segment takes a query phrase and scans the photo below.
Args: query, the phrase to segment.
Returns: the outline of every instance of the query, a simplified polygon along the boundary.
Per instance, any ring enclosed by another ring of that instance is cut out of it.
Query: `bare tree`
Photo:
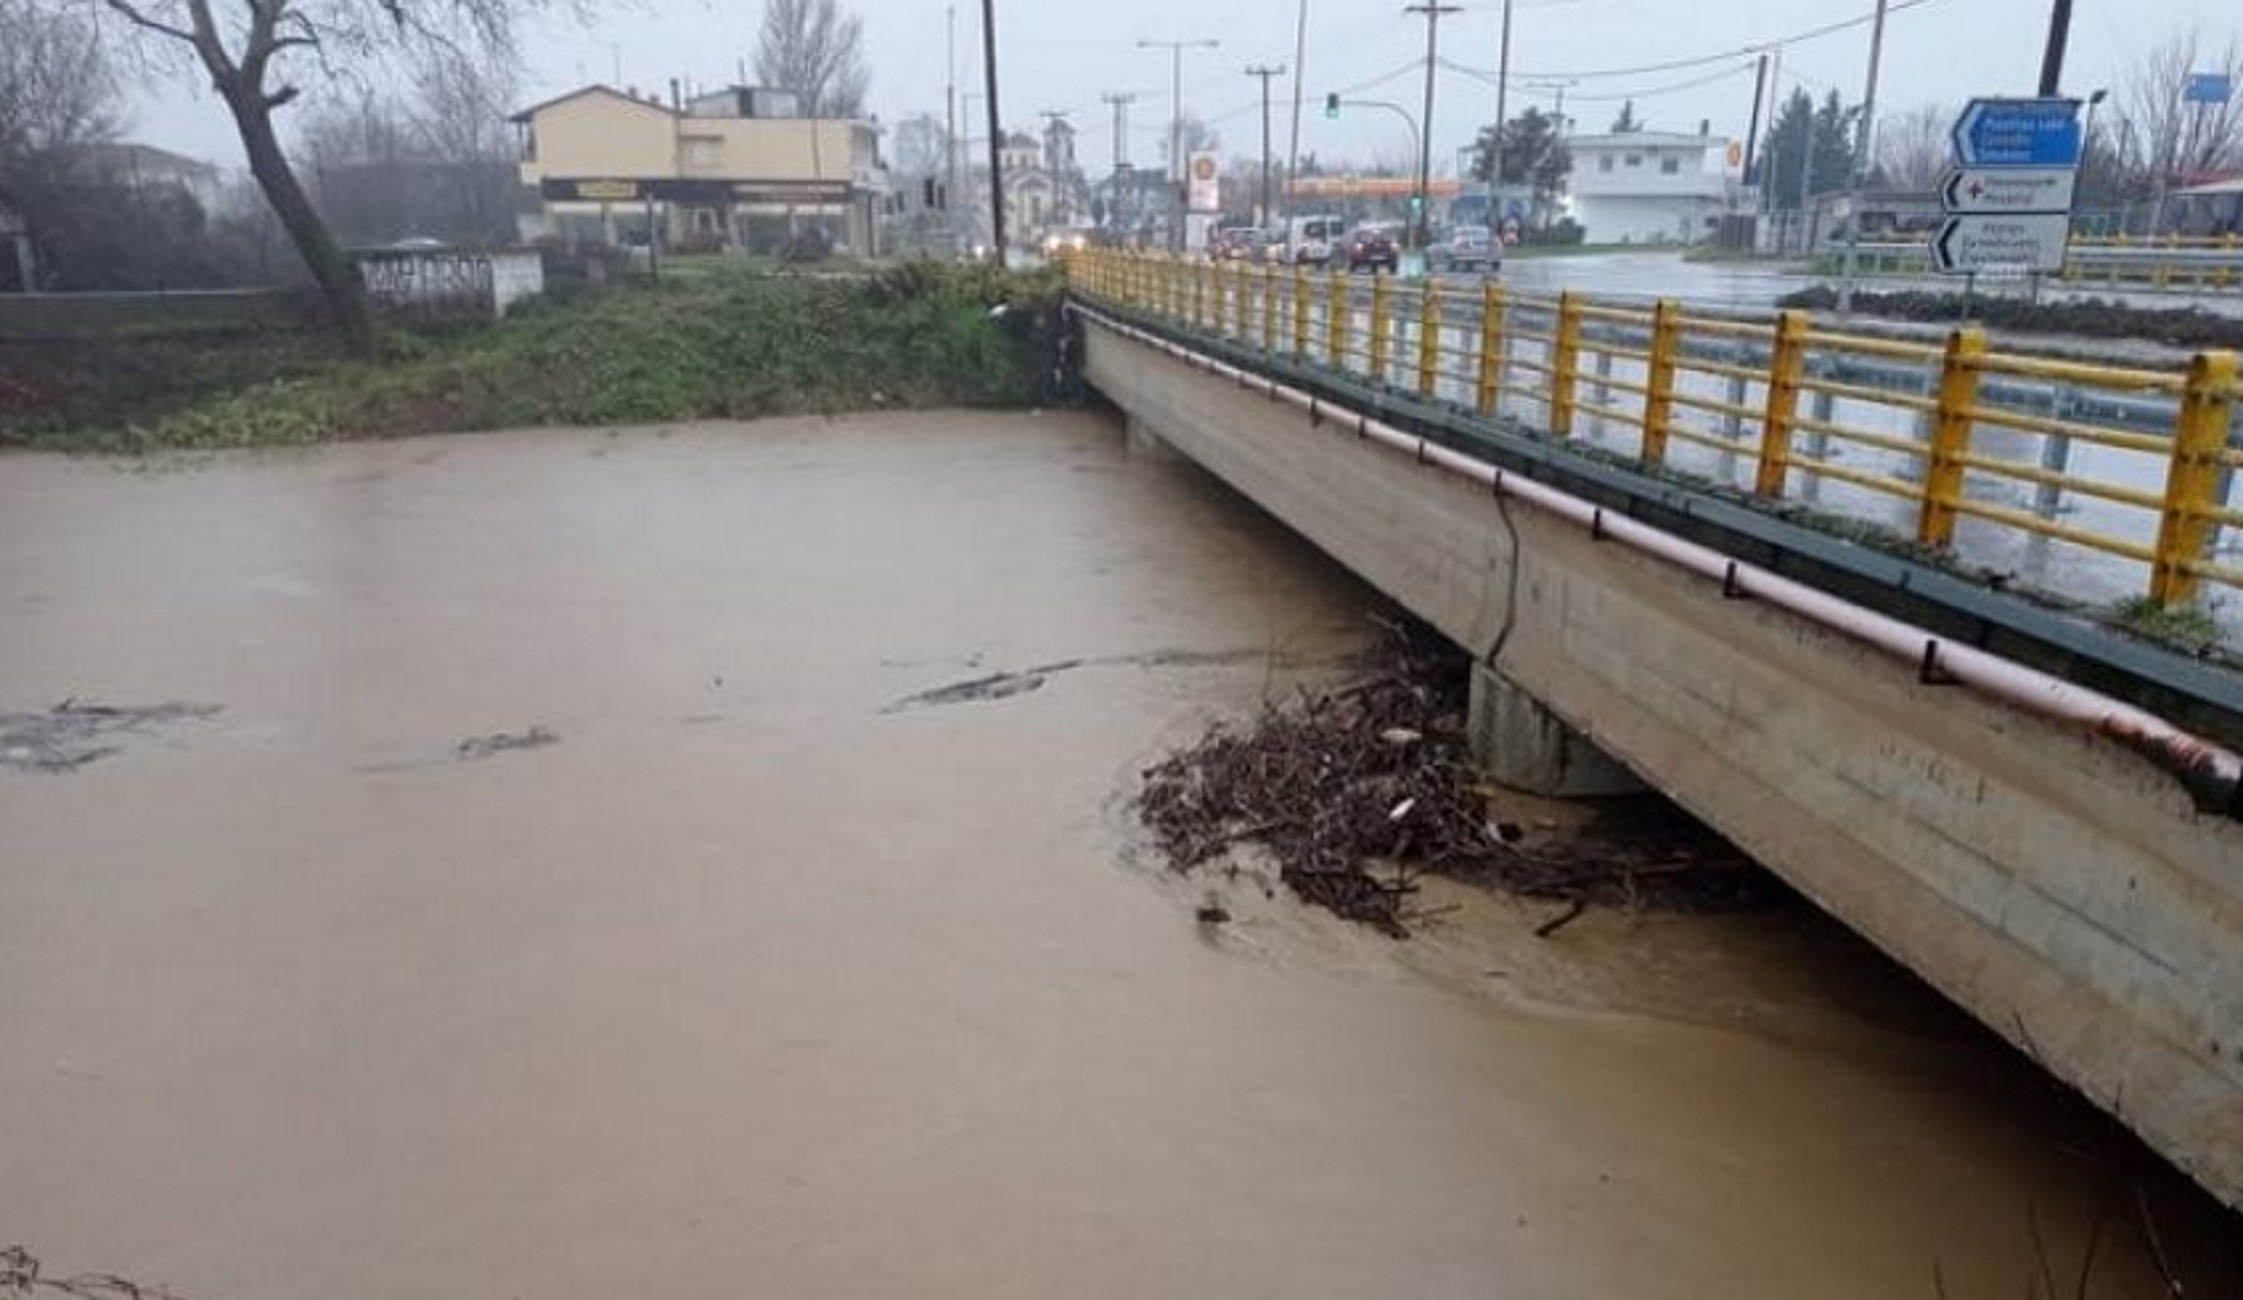
[[[355,95],[323,97],[306,119],[293,152],[322,217],[341,239],[383,243],[406,236],[437,236],[468,243],[494,242],[509,237],[515,181],[503,115],[512,97],[508,75],[441,50],[413,69],[411,99],[359,87]]]
[[[1950,129],[1955,116],[1954,111],[1940,104],[1924,104],[1878,123],[1873,164],[1882,185],[1893,189],[1928,192],[1935,188],[1949,165],[1951,152]]]
[[[33,0],[0,0],[0,206],[14,210],[29,222],[33,241],[51,258],[54,239],[86,224],[83,218],[99,214],[102,204],[91,200],[86,183],[91,180],[91,147],[114,139],[117,122],[111,107],[117,99],[118,80],[94,25],[84,13]],[[32,267],[14,265],[13,249],[0,240],[0,258],[18,275],[37,278]]]
[[[843,15],[836,0],[767,0],[759,31],[755,68],[759,80],[769,87],[796,92],[805,114],[812,117],[854,118],[862,114],[870,77],[862,56],[862,21],[855,15]]]
[[[245,0],[222,8],[218,0],[101,0],[107,9],[129,22],[154,50],[170,54],[206,77],[232,114],[252,172],[299,253],[347,341],[363,349],[370,337],[362,290],[356,272],[313,205],[281,145],[273,114],[299,96],[301,88],[286,77],[307,56],[316,75],[332,79],[340,70],[394,52],[446,48],[503,55],[511,51],[516,10],[541,4],[544,0]]]
[[[2173,35],[2146,55],[2119,80],[2111,139],[2119,170],[2127,176],[2126,188],[2144,191],[2184,182],[2192,175],[2243,163],[2243,97],[2232,96],[2222,104],[2187,103],[2183,93],[2193,73],[2227,75],[2231,83],[2243,81],[2243,42],[2232,36],[2216,47],[2197,28]]]
[[[440,177],[439,194],[447,213],[440,219],[461,234],[480,239],[504,238],[511,226],[515,144],[506,122],[518,93],[512,60],[472,59],[456,49],[438,49],[414,69],[415,125],[423,146]]]
[[[113,138],[117,123],[111,107],[117,99],[117,78],[94,25],[81,14],[35,0],[0,0],[0,176],[15,174],[32,159],[68,154],[85,145]]]

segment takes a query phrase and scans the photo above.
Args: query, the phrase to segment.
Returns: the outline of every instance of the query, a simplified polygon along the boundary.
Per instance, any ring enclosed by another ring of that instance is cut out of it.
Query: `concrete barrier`
[[[1594,538],[1578,527],[1438,471],[1223,379],[1193,370],[1093,322],[1085,324],[1085,376],[1132,420],[1237,489],[1485,661],[1496,674],[1710,824],[2128,1124],[2227,1202],[2243,1206],[2243,824],[2198,811],[2178,782],[2127,748],[1942,684],[1852,640],[1760,603],[1725,598],[1721,585]]]

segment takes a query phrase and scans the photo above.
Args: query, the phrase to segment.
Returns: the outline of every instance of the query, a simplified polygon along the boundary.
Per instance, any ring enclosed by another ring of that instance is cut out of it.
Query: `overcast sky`
[[[1083,162],[1097,172],[1111,163],[1112,116],[1100,93],[1131,92],[1129,158],[1142,166],[1159,162],[1169,113],[1170,55],[1136,45],[1138,40],[1218,39],[1221,48],[1184,54],[1183,109],[1214,121],[1227,154],[1259,150],[1258,83],[1243,73],[1249,63],[1292,63],[1297,0],[997,0],[1001,101],[1008,127],[1035,129],[1040,110],[1066,110],[1083,133]],[[1660,70],[1629,71],[1730,52],[1868,14],[1872,0],[1514,0],[1511,107],[1552,101],[1551,78],[1577,79],[1564,93],[1577,131],[1603,131],[1628,95],[1652,129],[1695,130],[1703,117],[1717,135],[1743,136],[1754,90],[1749,55]],[[526,103],[596,80],[663,88],[671,77],[705,85],[731,81],[751,52],[758,0],[598,0],[590,23],[546,17],[531,24],[525,41]],[[1416,113],[1423,93],[1424,21],[1383,0],[1311,0],[1301,149],[1329,160],[1402,160],[1409,153],[1406,128],[1390,115],[1366,110],[1326,122],[1320,100],[1330,89],[1397,100]],[[2049,0],[1895,0],[1878,94],[1881,116],[1933,101],[1952,105],[1973,94],[2032,93],[2037,78]],[[2065,89],[2076,94],[2106,84],[2167,34],[2194,26],[2221,42],[2243,30],[2238,0],[2077,0]],[[843,0],[863,18],[872,73],[871,109],[884,121],[943,109],[949,8],[938,0]],[[176,80],[146,94],[132,125],[137,138],[234,166],[241,160],[226,116],[212,96]],[[1867,23],[1787,46],[1782,57],[1783,86],[1860,98],[1870,37]],[[1491,80],[1441,69],[1432,137],[1437,168],[1448,169],[1476,126],[1494,118]],[[1497,63],[1500,0],[1479,0],[1440,23],[1442,58],[1490,72]],[[956,72],[960,94],[981,89],[979,0],[956,6]],[[1273,81],[1275,151],[1283,158],[1292,82]]]

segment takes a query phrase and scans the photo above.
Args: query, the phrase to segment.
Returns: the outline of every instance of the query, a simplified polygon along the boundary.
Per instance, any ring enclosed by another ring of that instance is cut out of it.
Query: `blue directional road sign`
[[[2218,73],[2196,73],[2188,76],[2184,86],[2183,101],[2189,103],[2210,105],[2225,104],[2231,97],[2233,88],[2230,76]]]
[[[1964,168],[2027,167],[2075,167],[2080,159],[2082,135],[2077,117],[2078,101],[2058,98],[2032,99],[1973,99],[1958,119],[1951,133],[1957,163]]]

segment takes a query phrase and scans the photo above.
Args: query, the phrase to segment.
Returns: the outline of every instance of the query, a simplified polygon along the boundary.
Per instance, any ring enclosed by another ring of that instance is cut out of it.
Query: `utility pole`
[[[958,177],[959,144],[957,138],[957,106],[955,28],[956,6],[952,4],[946,8],[946,88],[944,217],[950,232],[953,256],[957,252],[958,232],[953,206],[959,196]]]
[[[1838,304],[1840,313],[1851,312],[1858,262],[1858,249],[1862,224],[1862,192],[1868,170],[1869,154],[1874,142],[1875,99],[1888,0],[1877,0],[1875,11],[1857,146],[1849,177],[1848,226]]]
[[[1168,168],[1171,185],[1171,204],[1172,224],[1170,234],[1171,251],[1184,252],[1186,163],[1182,156],[1181,99],[1181,61],[1184,50],[1195,48],[1216,49],[1221,43],[1213,37],[1181,41],[1140,39],[1137,43],[1139,49],[1157,48],[1169,50],[1172,60],[1171,123]]]
[[[1775,212],[1776,185],[1775,180],[1780,174],[1781,159],[1773,148],[1773,132],[1775,124],[1787,101],[1782,89],[1783,45],[1774,46],[1769,85],[1771,96],[1769,119],[1771,146],[1763,162],[1767,175],[1762,184],[1762,212]],[[1778,252],[1784,251],[1783,245],[1779,244]],[[1808,127],[1811,134],[1811,115]]]
[[[1054,177],[1055,185],[1053,204],[1046,215],[1051,222],[1061,224],[1062,209],[1061,196],[1071,192],[1061,181],[1060,173],[1050,147],[1053,136],[1052,127],[1057,124],[1066,123],[1072,110],[1039,110],[1037,115],[1046,121],[1042,142],[1045,169]],[[1075,166],[1071,148],[1067,162],[1070,168]],[[1072,211],[1067,209],[1067,220],[1073,220]]]
[[[996,266],[1002,269],[1005,259],[1005,228],[1002,183],[1002,150],[1003,142],[998,92],[997,48],[994,15],[994,0],[982,0],[986,103],[989,138],[991,216],[992,220],[992,256]]]
[[[1127,138],[1126,116],[1128,105],[1134,102],[1137,96],[1127,92],[1105,92],[1100,99],[1113,109],[1112,164],[1112,196],[1109,212],[1109,224],[1117,228],[1122,227],[1122,177],[1127,158],[1126,142]]]
[[[1291,120],[1286,177],[1289,187],[1298,179],[1298,163],[1301,113],[1305,72],[1306,37],[1308,18],[1308,0],[1299,0],[1296,24],[1296,54],[1293,62]],[[1292,208],[1289,188],[1286,211],[1290,215]]]
[[[1422,118],[1423,134],[1420,143],[1416,196],[1417,210],[1414,226],[1415,249],[1422,253],[1429,243],[1429,226],[1430,136],[1432,131],[1436,74],[1438,22],[1443,15],[1461,12],[1461,6],[1442,3],[1438,0],[1405,5],[1405,12],[1421,14],[1425,17],[1427,34]]]
[[[1262,143],[1260,189],[1260,210],[1256,224],[1266,230],[1272,223],[1271,186],[1270,79],[1284,75],[1288,69],[1284,64],[1251,66],[1245,69],[1246,75],[1260,79],[1261,85],[1261,133]]]
[[[1749,118],[1748,133],[1743,150],[1743,181],[1748,184],[1752,183],[1755,154],[1765,96],[1768,86],[1769,56],[1763,52],[1758,59],[1755,87],[1751,112]]]
[[[1508,72],[1509,74],[1513,0],[1503,0],[1496,88],[1496,118],[1489,183],[1491,200],[1490,225],[1496,239],[1501,240],[1504,222],[1501,193],[1504,170]]]
[[[2040,75],[2038,93],[2045,98],[2058,95],[2066,54],[2073,7],[2072,0],[2052,0],[2048,31]]]

